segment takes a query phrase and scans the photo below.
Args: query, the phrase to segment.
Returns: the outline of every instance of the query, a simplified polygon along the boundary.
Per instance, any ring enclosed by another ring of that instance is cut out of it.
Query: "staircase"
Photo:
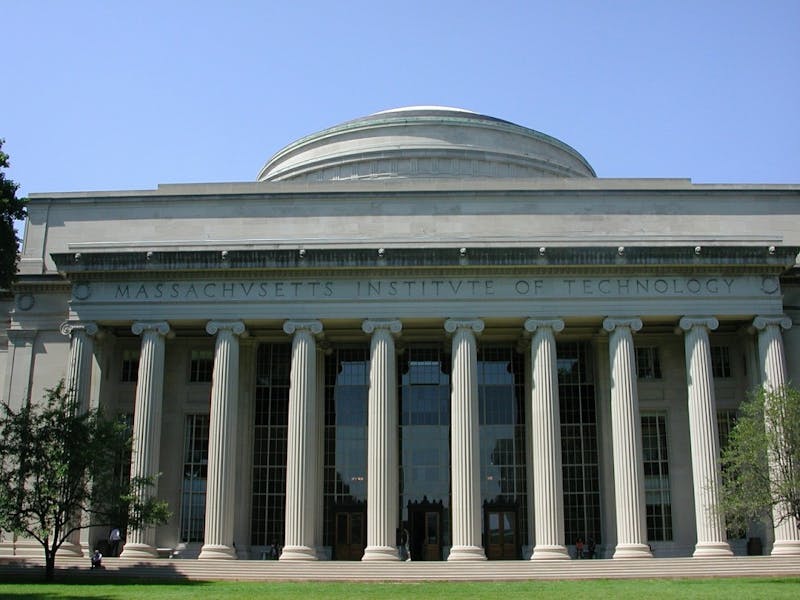
[[[758,557],[566,560],[562,561],[410,562],[351,562],[329,561],[313,562],[161,559],[146,561],[116,558],[103,558],[103,570],[90,571],[88,558],[63,557],[56,560],[57,578],[137,578],[175,580],[306,581],[463,581],[651,578],[764,577],[800,577],[800,557]],[[0,580],[10,581],[17,577],[36,577],[44,571],[44,558],[0,557]]]

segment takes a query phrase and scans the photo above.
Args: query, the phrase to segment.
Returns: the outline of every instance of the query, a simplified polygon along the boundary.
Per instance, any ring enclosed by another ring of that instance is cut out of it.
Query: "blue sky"
[[[154,188],[158,183],[251,181],[272,153],[301,136],[365,114],[404,105],[433,104],[455,106],[503,118],[560,138],[583,154],[601,177],[688,177],[697,182],[800,184],[800,0],[530,1],[338,1],[84,1],[0,0],[5,57],[0,96],[0,134],[13,163],[8,175],[21,184],[21,192]]]

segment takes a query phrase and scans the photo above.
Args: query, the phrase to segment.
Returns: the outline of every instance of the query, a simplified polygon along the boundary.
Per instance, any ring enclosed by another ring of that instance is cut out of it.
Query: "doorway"
[[[346,508],[348,509],[337,509],[334,514],[335,522],[335,536],[333,554],[333,560],[349,560],[354,561],[359,560],[363,557],[365,546],[366,515],[363,509]]]
[[[521,549],[518,543],[517,509],[513,506],[491,506],[487,504],[484,508],[484,532],[486,543],[486,555],[489,560],[515,560],[521,558]]]
[[[409,528],[409,547],[412,561],[442,561],[442,521],[443,505],[442,501],[431,502],[425,498],[420,502],[408,502]]]

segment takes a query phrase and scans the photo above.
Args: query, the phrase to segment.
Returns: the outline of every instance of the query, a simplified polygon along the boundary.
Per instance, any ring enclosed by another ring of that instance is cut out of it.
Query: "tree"
[[[9,167],[9,156],[2,151],[4,140],[0,138],[0,289],[9,289],[16,275],[18,255],[19,241],[14,228],[14,221],[25,217],[25,209],[24,200],[16,197],[16,192],[19,186],[12,180],[6,179],[4,170]]]
[[[17,411],[5,403],[0,406],[0,528],[34,538],[44,547],[47,580],[53,579],[56,553],[75,531],[92,526],[108,528],[126,523],[129,530],[165,522],[170,516],[167,504],[144,493],[154,482],[153,478],[130,478],[124,475],[123,456],[129,459],[132,440],[127,426],[121,422],[106,418],[100,410],[79,411],[72,394],[67,392],[62,381],[57,387],[46,392],[45,402],[35,405],[28,403]]]
[[[729,527],[744,530],[751,522],[773,518],[778,522],[794,516],[800,522],[800,389],[786,386],[776,389],[764,387],[751,394],[741,407],[741,413],[722,452],[722,471],[723,475],[722,506]]]

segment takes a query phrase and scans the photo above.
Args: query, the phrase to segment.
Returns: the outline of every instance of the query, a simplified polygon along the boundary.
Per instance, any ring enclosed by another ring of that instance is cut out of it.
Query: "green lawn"
[[[470,600],[532,598],[553,598],[557,599],[598,598],[609,600],[618,598],[675,599],[726,599],[737,598],[775,600],[800,598],[800,578],[745,578],[725,579],[658,580],[532,581],[528,582],[452,583],[321,583],[315,582],[293,583],[191,582],[142,584],[139,580],[128,583],[100,581],[92,583],[0,583],[0,599],[58,599],[101,598],[105,599],[162,600],[202,597],[210,599],[287,599],[320,600],[328,598],[367,599],[373,598]]]

